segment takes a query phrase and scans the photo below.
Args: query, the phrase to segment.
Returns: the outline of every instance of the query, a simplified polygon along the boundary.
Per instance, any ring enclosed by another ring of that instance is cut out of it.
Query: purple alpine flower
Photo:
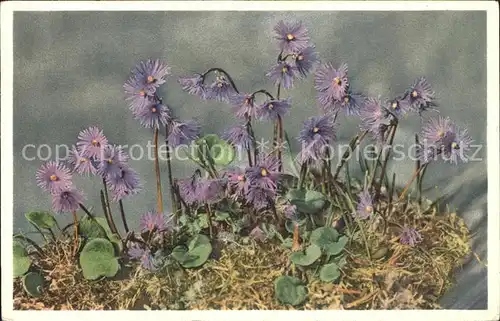
[[[361,126],[360,126],[362,130],[368,130],[372,136],[376,141],[382,141],[382,135],[381,129],[384,124],[384,122],[387,117],[387,113],[383,107],[380,99],[376,98],[367,98],[365,102],[364,107],[360,110]]]
[[[180,77],[178,80],[179,84],[181,85],[182,89],[190,94],[198,96],[203,99],[207,99],[207,90],[208,90],[204,84],[204,79],[202,75],[200,74],[196,74],[190,77]]]
[[[268,77],[276,84],[274,85],[282,84],[283,88],[288,89],[293,86],[293,80],[297,71],[296,67],[292,65],[285,61],[281,61],[274,66],[266,75]]]
[[[430,144],[441,145],[445,136],[450,132],[453,132],[453,124],[450,118],[446,117],[439,116],[435,118],[431,118],[422,126],[422,130],[420,136],[423,143]]]
[[[145,249],[140,246],[137,243],[133,243],[129,248],[128,253],[129,257],[133,259],[137,259],[141,261],[141,266],[146,269],[151,271],[155,271],[158,269],[157,268],[154,264],[154,259],[149,249]]]
[[[201,127],[196,121],[192,120],[188,120],[184,122],[173,120],[168,137],[168,142],[172,147],[176,147],[182,145],[187,145],[191,143],[191,142],[199,137]]]
[[[141,216],[140,221],[140,226],[141,232],[149,231],[150,232],[156,231],[160,232],[169,231],[173,230],[173,216],[171,215],[166,216],[162,214],[160,215],[157,213],[152,211],[148,211]]]
[[[442,153],[444,160],[457,165],[459,161],[463,162],[467,162],[468,160],[467,152],[470,150],[470,146],[473,141],[469,135],[467,129],[461,129],[456,125],[452,123],[452,130],[448,132],[444,137],[442,141]]]
[[[247,192],[246,197],[247,203],[251,204],[255,209],[259,210],[265,208],[274,200],[276,196],[276,192],[274,189],[264,188],[258,185],[250,185]]]
[[[435,101],[435,93],[432,89],[430,85],[423,76],[415,81],[408,91],[406,96],[407,102],[412,109],[417,112],[420,113],[432,107],[436,106]]]
[[[305,49],[308,45],[309,37],[308,30],[303,26],[301,21],[293,23],[286,23],[280,20],[274,28],[276,35],[275,39],[279,40],[279,48],[285,53],[296,52]]]
[[[225,175],[228,180],[227,188],[228,186],[228,195],[235,199],[244,197],[248,190],[248,183],[247,179],[245,175],[245,170],[239,168],[235,168],[227,171]]]
[[[141,125],[147,128],[158,128],[167,124],[172,118],[170,109],[166,105],[155,99],[151,98],[146,101],[148,102],[139,107],[132,109],[134,117],[140,121]]]
[[[199,203],[204,204],[213,204],[219,202],[224,197],[224,193],[225,187],[224,180],[220,179],[208,179],[206,180],[202,180],[196,193],[196,198]]]
[[[120,175],[121,171],[128,159],[128,157],[119,146],[115,145],[109,145],[104,148],[102,154],[97,158],[99,159],[98,174],[106,179],[107,176]]]
[[[37,185],[44,190],[52,194],[57,193],[71,186],[72,186],[72,176],[69,169],[61,163],[50,161],[41,166],[36,173],[36,177]]]
[[[404,227],[401,233],[400,238],[400,242],[403,244],[409,245],[413,247],[414,246],[419,243],[423,240],[422,235],[414,228],[408,227]]]
[[[276,183],[278,176],[279,160],[275,157],[270,155],[260,159],[258,163],[254,166],[247,169],[246,174],[252,189],[254,185],[265,189],[276,190]]]
[[[126,164],[121,164],[120,169],[106,176],[106,182],[112,192],[113,192],[114,200],[117,201],[121,199],[125,196],[134,195],[138,193],[141,188],[140,181],[138,173]]]
[[[303,122],[303,127],[300,132],[298,139],[302,145],[302,150],[300,156],[301,160],[304,161],[310,159],[316,160],[324,156],[330,145],[330,144],[334,142],[336,138],[336,131],[333,119],[330,115],[324,115],[326,116],[311,117]]]
[[[259,107],[258,111],[258,115],[261,120],[269,120],[274,121],[278,119],[278,116],[282,118],[289,113],[291,105],[290,104],[290,99],[284,100],[271,100],[267,101]]]
[[[186,204],[191,205],[197,202],[198,200],[199,191],[201,187],[201,181],[199,175],[195,173],[195,174],[190,177],[184,179],[178,180],[179,194]]]
[[[361,219],[366,219],[370,217],[374,213],[374,209],[373,198],[368,191],[369,190],[364,189],[359,195],[359,201],[357,207],[356,216]]]
[[[57,192],[52,195],[52,207],[55,212],[60,213],[66,213],[75,211],[79,209],[80,205],[83,201],[84,197],[81,192],[72,187],[68,187]]]
[[[135,68],[132,72],[132,77],[137,80],[139,87],[144,90],[149,95],[155,94],[156,88],[165,83],[165,77],[170,74],[170,68],[159,60],[157,59],[153,60],[149,59],[149,60],[140,62]]]
[[[217,100],[218,101],[225,102],[229,101],[230,97],[236,93],[230,82],[228,81],[225,75],[221,74],[217,76],[215,81],[211,85],[208,92],[208,98]]]
[[[297,221],[298,217],[298,213],[296,205],[295,205],[288,203],[287,205],[286,203],[283,209],[284,216],[288,219],[293,221]]]
[[[242,119],[246,119],[249,117],[256,118],[257,114],[257,109],[254,102],[254,98],[252,95],[245,93],[241,94],[237,94],[230,97],[230,102],[233,107],[234,112],[236,117]]]
[[[133,110],[133,109],[140,108],[147,103],[150,96],[144,87],[142,81],[137,77],[130,77],[123,86],[126,97],[125,99],[129,104],[129,108]]]
[[[73,147],[72,151],[70,152],[69,159],[69,164],[71,164],[73,172],[75,172],[81,175],[90,175],[90,174],[94,175],[97,173],[97,169],[94,165],[94,162],[90,159],[84,156],[79,152],[77,148]]]
[[[78,139],[77,146],[82,156],[90,158],[99,158],[104,148],[108,145],[108,141],[102,130],[97,127],[90,127],[78,133]]]
[[[230,128],[224,132],[221,138],[236,146],[240,147],[246,150],[252,146],[253,142],[252,136],[249,133],[246,124],[238,124]]]
[[[360,94],[350,93],[345,94],[340,101],[335,101],[332,110],[327,110],[329,109],[324,110],[326,113],[337,112],[341,110],[348,116],[359,115],[360,111],[364,106],[366,99],[367,98]]]
[[[309,46],[304,49],[296,52],[292,56],[294,60],[295,66],[297,70],[302,76],[302,77],[306,77],[308,73],[310,73],[315,65],[319,62],[319,59],[314,46]]]
[[[347,64],[343,63],[337,69],[330,63],[325,63],[316,70],[315,79],[315,84],[314,86],[318,93],[317,97],[319,102],[324,107],[322,108],[327,109],[337,101],[341,100],[346,94],[349,85],[348,76],[347,78],[348,68]]]
[[[397,97],[387,102],[388,110],[397,115],[403,115],[409,112],[411,107],[407,100],[402,97]]]

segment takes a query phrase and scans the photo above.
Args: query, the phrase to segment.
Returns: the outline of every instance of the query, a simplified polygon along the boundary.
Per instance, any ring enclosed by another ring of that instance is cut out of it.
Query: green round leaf
[[[28,254],[26,250],[23,246],[23,245],[16,241],[14,241],[13,244],[13,278],[18,277],[24,275],[29,269],[31,265],[31,260],[28,256]]]
[[[31,273],[27,273],[22,279],[22,282],[24,290],[30,295],[34,297],[38,297],[41,296],[43,288],[44,279],[42,275],[38,273],[30,272]]]
[[[229,165],[234,159],[236,154],[234,148],[227,142],[214,134],[209,134],[195,141],[196,148],[196,152],[192,156],[197,162],[201,158],[216,165],[225,166]]]
[[[97,218],[91,218],[87,216],[86,216],[79,221],[79,233],[89,239],[98,238],[107,238],[108,236],[107,232],[106,231],[102,225],[97,221]]]
[[[325,195],[319,192],[311,190],[299,189],[290,189],[286,196],[290,203],[296,206],[298,211],[308,214],[315,214],[324,208],[326,203],[326,199]]]
[[[83,275],[85,279],[94,280],[100,277],[111,277],[115,276],[119,269],[119,264],[117,259],[115,256],[115,249],[112,243],[106,239],[100,238],[94,238],[87,243],[81,252],[79,261],[83,271]]]
[[[336,229],[335,229],[331,227],[321,227],[312,231],[310,238],[310,243],[318,245],[321,249],[323,251],[327,251],[327,248],[331,245],[338,241],[339,237],[339,234]]]
[[[312,264],[318,259],[319,259],[321,255],[321,251],[320,247],[314,244],[312,244],[307,247],[304,254],[304,252],[293,252],[290,257],[291,261],[296,264],[299,265],[304,266],[308,266]]]
[[[330,255],[336,255],[340,253],[341,253],[348,241],[348,237],[346,236],[342,236],[337,240],[339,241],[330,244],[325,247],[325,252]]]
[[[95,221],[96,221],[102,226],[105,231],[108,238],[113,234],[107,222],[106,218],[102,217],[94,217]]]
[[[47,212],[42,212],[34,211],[25,214],[26,219],[32,224],[36,226],[41,229],[50,229],[55,227],[56,225],[56,221],[54,217],[49,213]]]
[[[208,259],[212,251],[212,247],[210,243],[210,239],[204,235],[197,235],[189,241],[187,247],[183,246],[178,246],[173,250],[171,254],[173,258],[177,261],[185,268],[193,268],[198,267],[204,264]]]
[[[111,234],[113,235],[109,236],[109,239],[113,245],[115,249],[115,253],[119,256],[123,251],[123,243],[120,237],[116,234]]]
[[[340,277],[340,271],[338,266],[334,263],[330,263],[323,266],[320,270],[320,279],[325,282],[330,282],[334,281]]]
[[[295,306],[300,304],[304,302],[306,298],[307,294],[306,288],[298,278],[287,276],[281,276],[275,280],[275,293],[277,298],[281,303],[285,304],[289,304]]]

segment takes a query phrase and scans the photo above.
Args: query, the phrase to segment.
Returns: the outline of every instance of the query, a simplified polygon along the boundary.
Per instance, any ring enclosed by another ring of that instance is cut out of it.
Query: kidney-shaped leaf
[[[33,297],[37,297],[41,296],[43,288],[44,279],[43,276],[38,273],[32,272],[25,274],[22,280],[23,287],[26,292]]]
[[[106,239],[100,238],[94,238],[87,243],[80,254],[80,264],[82,268],[84,278],[91,280],[94,280],[100,277],[111,277],[115,276],[119,269],[119,264],[117,259],[115,256],[115,249],[112,243]]]
[[[56,221],[54,217],[49,213],[47,212],[33,211],[25,214],[26,219],[32,224],[36,226],[41,229],[50,229],[56,226]]]
[[[31,265],[31,260],[28,256],[28,254],[26,250],[23,245],[16,241],[14,241],[13,244],[13,278],[18,277],[24,275],[29,269]]]
[[[306,288],[298,278],[287,276],[281,276],[275,280],[275,293],[278,300],[283,304],[298,305],[304,302],[306,298],[307,294]]]
[[[313,190],[297,189],[290,189],[286,196],[290,203],[296,206],[298,211],[308,214],[315,214],[324,208],[326,203],[326,199],[325,195],[319,192]]]
[[[204,264],[208,259],[212,251],[212,247],[210,241],[208,237],[200,234],[201,235],[197,235],[190,240],[187,247],[183,246],[177,246],[172,252],[172,257],[177,261],[185,268],[193,268],[198,267]]]
[[[202,137],[195,141],[196,149],[196,153],[192,157],[197,161],[202,158],[209,162],[212,162],[217,165],[226,166],[230,164],[234,159],[235,155],[235,151],[233,147],[227,142],[214,134],[209,134]]]
[[[327,252],[328,247],[337,242],[339,238],[339,234],[335,228],[329,227],[321,227],[312,231],[310,238],[310,242],[319,246],[321,250]]]
[[[301,251],[297,252],[293,252],[290,257],[290,260],[294,263],[298,265],[304,266],[308,266],[312,264],[318,259],[319,259],[321,255],[321,251],[320,247],[314,244],[310,244],[304,252]]]
[[[330,263],[323,266],[320,270],[320,279],[325,282],[330,282],[334,281],[340,277],[340,271],[338,266],[334,263]]]

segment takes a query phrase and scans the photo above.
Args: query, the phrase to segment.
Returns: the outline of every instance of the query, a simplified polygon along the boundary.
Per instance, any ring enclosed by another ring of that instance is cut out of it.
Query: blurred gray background
[[[202,123],[204,133],[219,133],[235,121],[227,104],[203,101],[182,91],[177,83],[177,77],[203,71],[215,66],[224,68],[231,74],[240,90],[248,92],[263,88],[276,92],[264,75],[279,54],[271,29],[279,19],[302,20],[307,28],[323,62],[348,63],[352,88],[367,95],[391,98],[403,92],[418,76],[426,76],[437,94],[440,112],[468,129],[476,144],[484,144],[476,156],[483,160],[460,165],[434,164],[427,170],[426,193],[431,199],[446,193],[450,209],[456,209],[474,233],[473,248],[482,259],[486,259],[487,174],[486,168],[486,12],[287,12],[87,12],[15,12],[14,20],[14,231],[30,231],[23,214],[30,210],[50,208],[50,198],[35,185],[35,171],[44,161],[22,159],[22,148],[28,144],[41,145],[74,144],[79,131],[91,125],[100,126],[111,142],[124,145],[140,144],[145,147],[153,132],[141,127],[133,118],[124,100],[122,86],[137,61],[158,57],[170,65],[172,74],[159,92],[177,116],[183,119],[196,118]],[[445,307],[459,309],[486,309],[486,269],[474,260],[467,263],[457,285],[443,301]],[[303,120],[318,113],[312,76],[282,94],[292,98],[292,114],[285,119],[285,128],[293,138],[297,135]],[[124,202],[130,225],[136,228],[140,214],[155,207],[155,189],[153,163],[146,161],[131,161],[139,172],[145,188],[141,194]],[[88,207],[99,209],[100,180],[93,178],[76,178],[76,183],[86,194]],[[412,143],[414,133],[420,129],[419,117],[414,116],[401,120],[396,143]],[[359,120],[341,115],[339,119],[339,143],[347,143],[357,131]],[[415,165],[409,160],[391,163],[389,170],[398,172],[398,184],[403,185],[410,177]],[[174,161],[174,176],[183,178],[192,171],[193,166],[186,162]],[[270,123],[258,123],[255,130],[260,136],[271,133]],[[64,224],[70,221],[70,217],[60,216],[59,221]],[[163,179],[166,183],[166,165],[162,164]],[[35,156],[34,150],[29,150],[28,156]],[[167,192],[163,199],[169,204]]]

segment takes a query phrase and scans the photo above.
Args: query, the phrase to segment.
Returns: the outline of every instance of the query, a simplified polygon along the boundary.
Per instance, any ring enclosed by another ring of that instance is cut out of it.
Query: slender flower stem
[[[299,224],[296,222],[294,222],[294,226],[293,237],[292,251],[297,251],[300,249],[299,236]]]
[[[128,233],[129,231],[129,229],[127,223],[125,214],[122,200],[119,200],[119,204],[121,216],[124,227],[125,232]]]
[[[427,166],[424,166],[424,167],[419,175],[418,188],[418,196],[419,194],[418,201],[421,206],[422,200],[422,191],[423,179],[426,172]]]
[[[298,188],[301,189],[303,188],[303,186],[307,172],[307,162],[305,159],[302,163],[300,171],[300,175],[299,179]]]
[[[247,122],[246,123],[246,128],[248,133],[252,140],[252,147],[249,146],[248,145],[247,152],[249,168],[253,166],[252,161],[252,157],[251,150],[253,147],[254,152],[254,156],[256,153],[256,143],[252,127],[251,122],[251,116],[248,116],[247,114],[246,118]]]
[[[209,231],[210,240],[211,239],[213,239],[213,231],[212,216],[212,212],[209,204],[206,205],[208,219]]]
[[[283,124],[281,116],[278,115],[278,139],[277,143],[278,147],[278,153],[279,167],[278,171],[281,172],[283,171],[282,155],[283,141]]]
[[[420,177],[420,173],[418,173],[416,179],[417,181],[418,193],[417,195],[418,203],[421,204],[421,200]],[[419,171],[417,170],[421,167],[421,163],[419,158],[417,156],[415,164],[415,171]],[[418,134],[415,134],[415,142],[416,146],[419,146],[419,139]]]
[[[107,207],[107,212],[108,224],[111,230],[114,234],[119,234],[112,215],[110,205],[108,192],[106,182],[104,178],[103,177],[104,193],[104,203],[103,207]],[[103,197],[101,195],[101,202],[103,201]]]
[[[344,153],[342,157],[341,162],[337,167],[334,176],[333,176],[335,181],[336,180],[342,168],[343,167],[353,151],[359,146],[366,135],[367,135],[368,131],[364,131],[361,135],[362,136],[355,136],[351,141],[349,145],[349,149],[347,149]]]
[[[400,195],[399,200],[401,201],[404,197],[409,187],[413,182],[419,174],[423,169],[423,168],[427,167],[427,164],[425,164],[422,166],[417,170],[416,169],[412,177],[408,183],[407,183],[402,192]]]
[[[368,259],[371,260],[371,256],[370,251],[368,244],[368,243],[364,229],[362,225],[362,221],[361,223],[358,218],[358,226],[360,227],[360,231],[365,244],[365,248],[367,253]]]
[[[170,148],[171,148],[168,142],[168,138],[165,141],[166,146],[167,166],[168,177],[170,190],[171,197],[172,207],[175,217],[177,217],[178,205],[179,205],[177,199],[176,201],[175,190],[173,180],[172,170],[171,157],[171,152]],[[165,134],[166,136],[164,137],[168,137],[169,131],[168,126],[166,126],[165,130],[166,130]]]
[[[256,94],[261,93],[265,94],[266,96],[272,100],[275,100],[274,96],[266,90],[265,89],[261,89],[256,91],[251,94],[251,97],[254,97]]]
[[[160,172],[158,153],[158,143],[159,129],[155,127],[154,134],[154,157],[156,178],[157,192],[157,215],[162,215],[163,211],[163,204],[161,187]]]
[[[75,255],[77,254],[78,246],[78,218],[76,214],[76,210],[71,213],[73,214],[74,226],[74,238],[73,251],[73,255]]]
[[[384,161],[382,165],[382,167],[378,186],[376,189],[375,199],[378,199],[385,175],[386,170],[393,144],[395,135],[397,129],[398,123],[397,119],[395,119],[395,122],[391,131],[389,141],[389,148],[385,154]]]
[[[225,74],[236,93],[240,93],[239,92],[232,78],[224,69],[216,67],[212,68],[211,68],[204,72],[201,76],[202,76],[202,80],[204,81],[206,76],[211,72],[217,71],[222,73]]]
[[[90,212],[84,205],[80,203],[79,205],[82,210],[91,218],[95,218],[94,217]]]

